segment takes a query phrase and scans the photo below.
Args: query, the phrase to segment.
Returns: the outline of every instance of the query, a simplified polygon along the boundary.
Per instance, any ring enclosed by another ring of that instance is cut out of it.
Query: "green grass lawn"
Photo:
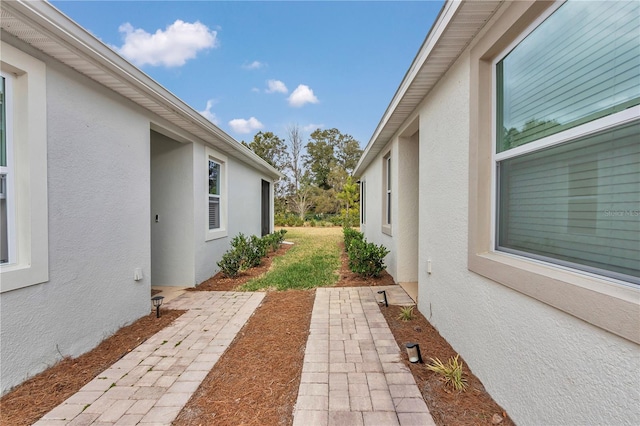
[[[293,247],[283,256],[275,257],[270,271],[263,276],[252,280],[243,285],[239,290],[254,291],[265,289],[275,289],[279,290],[296,289],[306,289],[334,284],[338,279],[338,270],[340,266],[340,260],[341,250],[338,244],[342,239],[342,228],[337,227],[331,228],[287,228],[286,240],[294,243]]]

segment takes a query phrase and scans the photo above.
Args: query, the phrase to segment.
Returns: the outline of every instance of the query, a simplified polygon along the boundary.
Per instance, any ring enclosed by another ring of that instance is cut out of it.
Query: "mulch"
[[[292,425],[294,407],[298,391],[315,290],[290,290],[281,292],[270,291],[176,419],[174,425]],[[28,425],[62,402],[86,383],[156,331],[142,335],[151,328],[150,324],[160,324],[152,314],[130,326],[123,328],[92,351],[76,359],[65,359],[55,366],[19,386],[0,400],[1,409],[0,424],[15,425]],[[403,352],[403,360],[409,367],[437,425],[513,425],[507,414],[491,397],[466,365],[464,375],[469,385],[465,392],[454,391],[445,386],[437,374],[427,370],[424,364],[411,364]],[[437,357],[443,361],[457,355],[452,348],[416,309],[412,321],[399,321],[399,307],[380,307],[400,347],[409,341],[419,343],[425,360]],[[279,250],[263,260],[263,264],[232,279],[216,275],[191,291],[230,291],[254,277],[267,272],[274,257],[282,255],[292,246],[284,244]],[[395,284],[391,276],[385,272],[378,278],[365,280],[348,270],[346,254],[343,253],[337,286],[345,287]],[[165,326],[182,312],[166,311],[161,318]],[[104,345],[112,337],[113,344]]]
[[[96,348],[76,358],[66,357],[48,369],[26,381],[5,395],[0,400],[0,425],[23,426],[31,425],[48,412],[77,392],[86,384],[136,347],[167,326],[186,311],[177,310],[163,310],[160,319],[153,313],[141,318],[132,324],[122,328],[113,335],[100,343]]]

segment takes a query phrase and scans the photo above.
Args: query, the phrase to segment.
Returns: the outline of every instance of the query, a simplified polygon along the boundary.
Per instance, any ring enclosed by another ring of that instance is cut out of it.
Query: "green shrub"
[[[390,251],[382,245],[378,246],[373,243],[369,243],[363,239],[353,238],[347,251],[349,258],[349,266],[352,271],[364,277],[378,277],[382,271],[387,267],[384,264],[384,258]]]
[[[350,246],[352,241],[355,239],[362,241],[364,238],[364,234],[352,228],[348,227],[344,227],[343,230],[345,249],[348,252]]]
[[[238,251],[234,250],[230,250],[225,253],[222,258],[217,264],[217,265],[225,276],[232,278],[237,276],[240,271],[241,266],[242,262],[242,256]]]

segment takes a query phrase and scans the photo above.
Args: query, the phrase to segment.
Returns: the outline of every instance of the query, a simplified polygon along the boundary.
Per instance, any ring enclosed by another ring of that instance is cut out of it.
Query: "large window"
[[[0,82],[0,293],[42,283],[48,281],[48,222],[47,177],[46,67],[44,63],[4,42],[0,42],[2,54],[0,58],[1,77]]]
[[[593,2],[567,1],[547,14],[533,30],[506,50],[495,62],[496,109],[495,114],[496,226],[495,249],[638,284],[640,280],[640,145],[640,123],[637,106],[640,100],[640,2]]]
[[[209,148],[206,148],[207,170],[207,189],[206,209],[207,215],[206,236],[206,240],[211,240],[227,236],[227,211],[228,207],[227,196],[227,158],[219,153]]]

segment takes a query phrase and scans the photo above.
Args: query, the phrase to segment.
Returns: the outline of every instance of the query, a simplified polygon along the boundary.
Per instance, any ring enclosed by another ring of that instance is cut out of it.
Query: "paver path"
[[[424,426],[435,425],[411,372],[401,361],[399,348],[376,302],[375,295],[381,287],[358,287],[354,288],[317,288],[311,321],[310,334],[306,348],[300,387],[294,415],[294,426],[357,425],[419,425]]]
[[[189,310],[172,324],[151,337],[86,385],[78,392],[48,413],[34,425],[41,426],[74,425],[126,425],[145,424],[168,425],[172,422],[263,299],[266,293],[230,292],[188,292],[166,304],[168,308]]]

